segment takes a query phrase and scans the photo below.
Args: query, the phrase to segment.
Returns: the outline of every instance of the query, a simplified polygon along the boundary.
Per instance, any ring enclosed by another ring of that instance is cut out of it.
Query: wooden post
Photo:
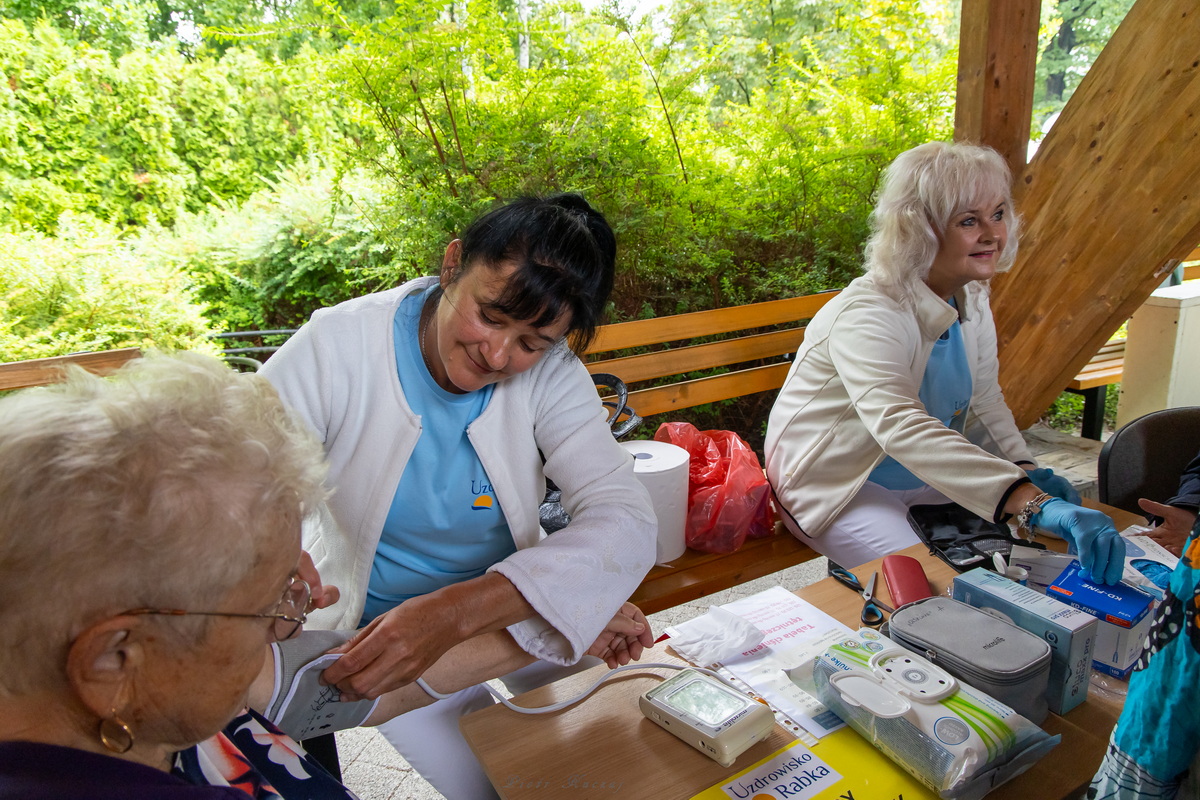
[[[1031,126],[1032,104],[1037,54],[1040,0],[962,0],[960,42],[954,139],[992,146],[1007,160],[1014,175],[1019,175],[1025,165]]]
[[[1096,351],[1145,300],[1168,272],[1200,242],[1200,40],[1200,11],[1195,0],[1138,0],[1088,73],[1014,187],[1016,209],[1025,218],[1020,254],[1011,273],[995,278],[992,304],[997,321],[1002,387],[1020,426],[1033,423]]]

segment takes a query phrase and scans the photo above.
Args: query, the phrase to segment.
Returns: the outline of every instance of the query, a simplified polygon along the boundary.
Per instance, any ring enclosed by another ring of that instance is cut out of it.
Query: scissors
[[[860,623],[867,627],[876,628],[883,622],[884,612],[891,613],[894,609],[878,600],[874,596],[874,589],[878,572],[873,572],[867,582],[865,588],[854,574],[838,566],[831,566],[828,571],[831,577],[860,594],[865,601],[860,615]]]

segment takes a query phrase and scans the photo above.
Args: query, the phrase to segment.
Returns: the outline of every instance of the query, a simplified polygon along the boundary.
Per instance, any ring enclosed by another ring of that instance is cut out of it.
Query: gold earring
[[[115,708],[111,711],[111,716],[100,721],[99,726],[99,738],[105,748],[118,755],[128,752],[134,744],[134,735],[130,726],[118,717]]]

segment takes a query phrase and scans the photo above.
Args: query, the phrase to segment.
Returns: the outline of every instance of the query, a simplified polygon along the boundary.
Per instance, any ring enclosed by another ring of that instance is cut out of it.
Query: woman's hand
[[[598,657],[605,661],[611,669],[640,659],[644,649],[653,645],[653,637],[650,626],[641,610],[632,603],[626,602],[608,624],[605,629],[588,650],[586,654]]]
[[[1157,542],[1174,555],[1181,558],[1183,546],[1197,521],[1197,513],[1188,509],[1159,503],[1143,498],[1138,501],[1139,505],[1146,513],[1162,519],[1162,523],[1156,526],[1146,535]]]
[[[420,676],[449,649],[462,641],[453,611],[429,600],[434,595],[424,595],[407,601],[376,618],[345,644],[329,652],[345,654],[325,670],[322,677],[323,682],[334,685],[351,700],[372,699],[410,683]]]
[[[1035,514],[1032,521],[1038,527],[1060,536],[1071,544],[1073,552],[1077,552],[1084,578],[1100,583],[1113,584],[1119,583],[1124,568],[1126,546],[1124,540],[1116,530],[1111,519],[1103,512],[1074,505],[1058,498],[1051,498],[1043,503],[1039,512]]]
[[[1036,468],[1021,464],[1026,470],[1029,478],[1040,490],[1050,495],[1064,500],[1075,505],[1081,505],[1081,497],[1067,479],[1054,473],[1050,468]]]
[[[319,573],[308,551],[303,551],[295,573],[296,577],[305,581],[310,588],[311,592],[309,610],[320,609],[334,605],[340,597],[340,591],[336,586],[322,584]]]
[[[376,697],[414,681],[453,646],[486,632],[501,630],[534,614],[534,610],[509,580],[497,571],[410,599],[375,619],[342,647],[329,651],[345,655],[323,672],[323,682],[335,685],[352,700]]]

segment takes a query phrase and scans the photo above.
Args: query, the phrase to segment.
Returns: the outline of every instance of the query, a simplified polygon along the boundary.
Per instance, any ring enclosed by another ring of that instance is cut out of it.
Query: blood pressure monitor
[[[688,669],[654,687],[639,698],[639,706],[645,716],[725,767],[731,766],[739,755],[756,742],[766,737],[774,726],[774,716],[768,708],[708,675]]]

